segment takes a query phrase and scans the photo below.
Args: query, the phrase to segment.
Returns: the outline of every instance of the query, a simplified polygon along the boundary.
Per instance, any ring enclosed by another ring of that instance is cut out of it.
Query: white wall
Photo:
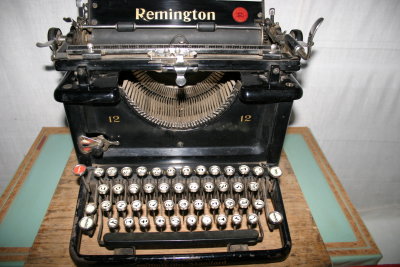
[[[320,16],[326,18],[315,39],[315,55],[299,75],[304,88],[304,97],[295,104],[295,126],[309,126],[357,208],[364,214],[393,207],[398,210],[400,206],[400,121],[400,89],[399,60],[400,0],[284,0],[269,0],[265,5],[276,8],[276,19],[284,29],[300,28],[306,34],[312,23]],[[46,70],[51,66],[49,50],[35,48],[36,41],[45,41],[48,27],[59,26],[65,33],[69,26],[61,20],[65,16],[76,17],[75,0],[37,0],[33,1],[13,0],[1,0],[0,6],[0,123],[2,130],[0,137],[0,192],[4,189],[42,126],[65,126],[62,105],[53,100],[53,91],[61,76],[55,71]],[[400,261],[398,256],[392,259]]]

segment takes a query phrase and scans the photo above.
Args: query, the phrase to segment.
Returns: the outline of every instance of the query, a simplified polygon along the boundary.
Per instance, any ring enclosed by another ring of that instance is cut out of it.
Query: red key
[[[85,165],[81,164],[76,165],[73,169],[73,171],[74,175],[79,176],[81,176],[85,174],[86,173],[86,169],[87,169]]]

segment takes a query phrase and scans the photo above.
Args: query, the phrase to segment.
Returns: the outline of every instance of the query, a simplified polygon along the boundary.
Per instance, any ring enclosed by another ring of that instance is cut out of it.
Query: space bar
[[[245,244],[252,245],[257,243],[258,233],[256,230],[226,230],[224,231],[209,231],[187,232],[158,232],[136,233],[106,233],[103,238],[105,247],[110,249],[117,248],[129,248],[133,247],[138,248],[172,248],[183,247],[187,248],[192,247],[219,247],[226,246],[230,244]]]

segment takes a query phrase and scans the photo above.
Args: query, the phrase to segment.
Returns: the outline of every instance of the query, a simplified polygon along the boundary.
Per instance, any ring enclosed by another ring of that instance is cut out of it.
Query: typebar
[[[117,248],[128,248],[132,247],[139,248],[152,248],[156,249],[161,248],[194,247],[219,247],[234,244],[244,244],[253,245],[257,243],[258,237],[258,232],[255,230],[227,230],[225,231],[213,231],[191,232],[163,232],[159,233],[155,232],[139,233],[108,233],[104,235],[104,246],[110,249]]]

